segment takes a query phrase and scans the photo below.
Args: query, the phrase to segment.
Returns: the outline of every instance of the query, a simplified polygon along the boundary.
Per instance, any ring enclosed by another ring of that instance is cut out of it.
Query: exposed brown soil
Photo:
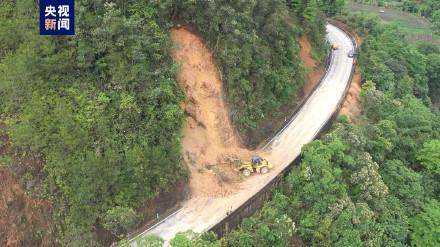
[[[42,201],[36,200],[28,197],[23,189],[19,184],[14,175],[8,171],[2,170],[0,173],[0,246],[53,246],[49,237],[47,237],[49,214],[50,205]]]
[[[306,35],[302,35],[299,40],[299,41],[301,48],[300,53],[300,57],[304,65],[308,71],[308,78],[303,88],[303,92],[306,98],[311,91],[312,91],[315,86],[319,81],[321,77],[324,72],[324,70],[323,66],[317,66],[317,62],[313,59],[311,51],[312,49],[311,44]]]
[[[341,109],[339,113],[341,115],[345,115],[350,119],[348,120],[353,121],[361,112],[360,92],[361,90],[361,74],[360,74],[358,66],[356,66],[356,69],[352,79],[352,82],[346,96]]]
[[[292,235],[289,240],[289,246],[292,247],[301,247],[305,246],[299,234],[297,233],[296,233]]]
[[[54,246],[54,240],[50,235],[50,215],[51,205],[47,202],[30,197],[27,193],[28,189],[22,187],[35,185],[33,180],[29,179],[25,182],[19,182],[14,174],[26,173],[31,174],[35,178],[38,174],[38,168],[41,163],[29,154],[25,152],[17,150],[11,150],[5,130],[5,126],[0,124],[0,156],[8,155],[14,165],[10,168],[0,168],[0,246]],[[28,169],[33,165],[35,165],[34,169]]]
[[[219,72],[211,52],[199,37],[186,27],[171,29],[171,36],[176,45],[173,54],[174,59],[181,66],[177,79],[187,95],[186,100],[182,105],[186,115],[186,125],[183,132],[184,136],[182,143],[184,160],[190,171],[190,186],[192,197],[200,197],[204,196],[215,197],[226,196],[236,191],[239,187],[240,176],[237,176],[236,165],[232,160],[237,159],[249,159],[250,155],[240,141],[232,125],[227,105],[223,96],[222,83],[219,78]]]
[[[318,83],[324,72],[324,67],[312,58],[312,46],[307,36],[303,35],[299,38],[300,48],[300,57],[308,73],[307,79],[303,87],[303,89],[296,94],[292,95],[290,99],[283,105],[276,110],[266,116],[265,119],[259,122],[255,131],[248,136],[246,142],[249,147],[254,147],[261,143],[263,143],[265,139],[276,133],[276,131],[282,127],[296,108],[298,108],[301,101],[308,96],[317,83]]]
[[[355,70],[350,87],[348,91],[345,99],[339,113],[341,115],[346,115],[352,123],[358,115],[359,116],[362,110],[361,105],[360,99],[360,95],[362,79],[359,66],[356,64]],[[363,41],[362,37],[355,32],[347,25],[341,22],[337,22],[337,24],[342,26],[346,30],[350,32],[354,37],[359,48]]]
[[[225,102],[219,72],[212,53],[204,43],[201,38],[187,27],[175,28],[171,30],[171,36],[176,45],[173,54],[175,60],[181,67],[177,78],[187,97],[182,106],[187,117],[185,128],[183,132],[184,136],[182,143],[184,160],[190,171],[190,188],[192,197],[220,197],[230,195],[239,189],[241,179],[236,170],[237,164],[233,161],[238,159],[245,160],[250,158],[250,152],[243,145],[231,122],[228,106]],[[311,54],[311,45],[306,36],[302,36],[300,40],[301,48],[301,58],[309,73],[302,95],[307,96],[323,74],[323,67],[318,67]],[[276,125],[282,126],[286,118],[277,113],[278,117],[273,117],[269,128],[272,132],[277,130]],[[294,107],[290,104],[285,104],[290,106],[279,108],[284,112],[290,112]],[[265,135],[270,135],[267,131],[263,131]]]

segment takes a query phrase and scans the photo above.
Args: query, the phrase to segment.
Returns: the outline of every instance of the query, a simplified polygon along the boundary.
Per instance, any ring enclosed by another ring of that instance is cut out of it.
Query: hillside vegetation
[[[437,86],[438,78],[434,78],[440,69],[430,60],[432,56],[440,56],[439,51],[425,46],[417,48],[409,44],[398,31],[395,26],[383,25],[377,19],[355,14],[351,16],[338,18],[349,24],[364,38],[359,61],[363,79],[361,95],[363,113],[351,124],[345,116],[341,116],[328,134],[303,148],[303,158],[301,164],[293,169],[275,192],[273,196],[256,215],[243,221],[238,229],[230,232],[220,239],[209,233],[198,236],[190,232],[178,234],[171,242],[172,247],[189,246],[324,246],[439,246],[440,198],[440,118],[432,106],[429,96],[433,83]]]
[[[306,78],[306,73],[299,56],[299,46],[297,41],[299,34],[306,34],[312,39],[314,56],[319,61],[323,61],[326,54],[327,47],[325,43],[325,14],[331,15],[341,11],[344,1],[333,1],[329,3],[324,1],[283,0],[265,1],[194,1],[188,0],[170,3],[170,7],[163,7],[169,15],[191,25],[204,36],[217,58],[220,68],[231,110],[232,118],[239,131],[249,144],[258,144],[253,137],[259,122],[264,121],[271,121],[265,117],[276,110],[290,98],[301,90]]]
[[[38,4],[31,1],[2,1],[0,6],[1,22],[8,24],[1,27],[2,39],[10,39],[1,48],[3,56],[0,65],[0,109],[3,120],[7,123],[11,142],[14,146],[24,148],[39,155],[45,162],[44,171],[47,175],[41,185],[32,187],[35,193],[53,202],[55,209],[53,216],[58,222],[59,242],[68,245],[94,245],[94,237],[91,231],[93,226],[101,222],[117,234],[121,233],[118,226],[111,225],[118,217],[132,215],[145,199],[153,198],[161,190],[180,177],[182,173],[180,162],[180,131],[184,116],[179,104],[185,98],[175,80],[176,69],[169,54],[170,45],[167,30],[158,23],[158,14],[155,8],[138,4],[123,5],[91,1],[76,1],[76,35],[72,37],[44,37],[37,35]],[[29,177],[27,182],[35,184],[36,178]],[[132,220],[123,227],[134,225]],[[10,35],[19,30],[19,35]]]
[[[35,176],[8,157],[2,157],[2,168],[14,171],[31,195],[51,202],[53,208],[52,217],[56,229],[50,229],[57,244],[73,246],[99,246],[96,233],[104,228],[115,236],[122,237],[137,224],[136,209],[186,174],[181,162],[180,143],[184,114],[179,105],[185,97],[175,79],[178,68],[173,62],[170,55],[171,44],[168,29],[176,23],[191,24],[207,41],[217,56],[236,127],[245,134],[249,134],[266,114],[275,110],[302,87],[306,75],[298,55],[299,49],[297,41],[299,33],[307,33],[313,42],[315,56],[319,59],[325,56],[326,47],[324,37],[325,14],[334,14],[342,8],[343,1],[255,1],[102,1],[76,0],[76,36],[43,37],[38,35],[38,1],[6,0],[0,3],[0,111],[2,123],[6,124],[10,143],[17,153],[33,153],[44,165],[43,176]],[[41,245],[41,237],[50,231],[35,228],[32,245]]]

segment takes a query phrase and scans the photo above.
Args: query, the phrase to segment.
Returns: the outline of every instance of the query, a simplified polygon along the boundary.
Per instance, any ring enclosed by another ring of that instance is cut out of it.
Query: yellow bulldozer
[[[268,160],[257,155],[253,155],[251,158],[251,161],[240,162],[238,170],[245,176],[249,176],[253,173],[255,172],[263,174],[267,173],[271,168],[272,170],[272,165]]]

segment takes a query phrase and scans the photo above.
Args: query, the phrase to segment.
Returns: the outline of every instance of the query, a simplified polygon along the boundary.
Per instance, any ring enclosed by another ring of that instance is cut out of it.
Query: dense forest
[[[95,238],[91,228],[100,222],[110,230],[120,234],[119,227],[115,226],[120,218],[133,218],[134,210],[145,200],[154,197],[161,190],[184,174],[180,162],[180,132],[184,116],[179,104],[185,98],[175,79],[177,67],[173,63],[169,53],[170,44],[167,30],[159,24],[160,18],[155,8],[146,4],[106,3],[102,1],[76,1],[76,35],[71,37],[44,37],[38,35],[38,4],[34,1],[2,1],[0,7],[1,29],[0,96],[0,112],[3,120],[7,125],[11,143],[15,146],[37,154],[45,163],[43,181],[27,172],[25,183],[31,183],[34,194],[52,202],[54,207],[53,217],[56,222],[55,240],[64,245],[93,246]]]
[[[178,66],[174,64],[170,55],[171,44],[168,29],[176,24],[189,24],[206,39],[215,54],[219,64],[236,126],[245,135],[255,129],[255,123],[264,118],[265,114],[275,110],[303,86],[306,72],[299,59],[297,38],[301,34],[308,34],[314,45],[314,56],[318,59],[325,57],[326,45],[324,39],[325,16],[334,14],[341,10],[344,1],[293,0],[259,1],[191,1],[179,0],[157,1],[102,1],[76,0],[76,36],[43,37],[38,35],[38,1],[5,0],[0,3],[0,113],[2,126],[6,126],[9,141],[13,151],[1,156],[1,169],[9,169],[16,175],[31,196],[49,201],[53,208],[51,217],[54,223],[50,229],[35,229],[33,244],[39,245],[43,235],[51,235],[53,243],[74,246],[90,246],[99,245],[96,235],[97,229],[104,228],[116,236],[124,236],[137,222],[136,210],[147,200],[156,197],[158,193],[186,175],[185,167],[181,164],[180,143],[184,114],[179,105],[185,97],[176,80]],[[42,170],[29,169],[14,162],[14,155],[31,154],[45,164]]]
[[[396,26],[384,25],[377,18],[360,14],[338,17],[364,37],[359,62],[363,80],[361,99],[363,111],[352,124],[346,116],[340,116],[328,134],[304,147],[302,161],[278,187],[273,196],[256,215],[243,221],[238,229],[230,232],[220,239],[209,233],[198,236],[191,232],[180,233],[171,242],[172,247],[189,246],[287,246],[301,243],[306,246],[440,246],[440,240],[440,130],[440,117],[437,110],[431,106],[430,91],[438,91],[439,83],[438,73],[440,67],[429,59],[440,59],[440,51],[434,46],[426,44],[415,47],[407,42]],[[143,241],[161,242],[156,237]]]

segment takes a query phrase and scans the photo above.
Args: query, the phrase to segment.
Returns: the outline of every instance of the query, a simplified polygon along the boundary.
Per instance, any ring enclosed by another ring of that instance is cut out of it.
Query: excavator
[[[258,155],[253,155],[251,158],[250,163],[249,161],[241,162],[240,163],[238,170],[241,171],[244,176],[249,176],[253,173],[255,172],[263,174],[267,173],[271,168],[272,170],[272,164],[266,159]]]

